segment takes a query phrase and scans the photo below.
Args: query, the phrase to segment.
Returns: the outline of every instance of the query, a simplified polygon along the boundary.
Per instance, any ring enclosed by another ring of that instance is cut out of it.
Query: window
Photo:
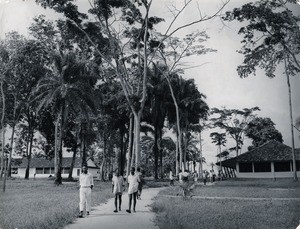
[[[18,168],[12,168],[11,171],[12,174],[18,174]]]
[[[51,174],[51,169],[49,168],[44,168],[44,174]]]
[[[70,170],[70,168],[64,168],[63,170],[63,174],[68,174]]]
[[[291,171],[291,167],[290,162],[274,162],[275,173],[276,172],[286,172]]]
[[[43,174],[43,168],[36,168],[36,174]]]
[[[257,172],[271,172],[271,163],[269,162],[257,162],[255,163],[254,164],[254,171]]]
[[[252,167],[252,163],[250,162],[246,163],[239,163],[239,171],[240,173],[245,172],[253,172]]]
[[[80,176],[80,169],[77,169],[77,176]]]
[[[296,161],[296,171],[300,171],[300,161]],[[292,170],[290,171],[293,171],[293,163],[292,161],[291,166]]]

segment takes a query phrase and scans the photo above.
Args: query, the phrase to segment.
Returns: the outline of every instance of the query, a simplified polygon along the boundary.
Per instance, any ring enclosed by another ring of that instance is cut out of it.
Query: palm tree
[[[226,137],[226,133],[222,133],[214,132],[210,134],[210,136],[212,139],[212,143],[214,143],[218,146],[219,150],[219,154],[217,155],[220,155],[220,168],[221,168],[220,170],[222,171],[222,167],[221,152],[222,154],[221,146],[225,146],[225,145],[227,141]]]
[[[168,113],[168,117],[171,123],[176,122],[176,128],[178,135],[178,139],[179,145],[184,146],[180,143],[184,141],[184,136],[186,136],[192,125],[198,123],[200,119],[206,119],[208,115],[209,108],[205,101],[205,95],[199,92],[195,84],[193,79],[185,80],[181,77],[177,75],[172,76],[172,84],[170,88],[173,88],[173,91],[176,91],[176,96],[173,92],[172,95],[176,110],[175,115],[176,113],[176,119],[171,112]],[[186,152],[181,150],[184,149],[179,147],[180,155],[180,162],[179,166],[186,166]]]
[[[82,113],[87,114],[87,110],[86,106],[94,108],[92,90],[91,85],[89,84],[86,67],[86,63],[77,59],[75,53],[71,52],[63,52],[61,51],[52,53],[53,65],[53,69],[52,74],[45,77],[38,84],[35,95],[37,95],[35,99],[40,99],[40,103],[38,109],[39,110],[44,107],[52,106],[52,110],[56,114],[55,129],[55,177],[56,175],[55,184],[60,185],[62,182],[61,174],[62,158],[62,140],[64,136],[64,129],[69,110],[71,109],[75,110],[81,108]]]

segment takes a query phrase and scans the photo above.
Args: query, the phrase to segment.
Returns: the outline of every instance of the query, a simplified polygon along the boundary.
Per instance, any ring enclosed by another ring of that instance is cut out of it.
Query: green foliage
[[[245,133],[245,129],[250,121],[255,117],[254,112],[260,110],[257,106],[252,108],[245,108],[241,110],[237,109],[230,109],[222,108],[224,109],[212,108],[211,111],[211,115],[214,115],[211,119],[213,129],[214,128],[220,128],[226,131],[226,134],[230,135],[235,141],[236,142],[236,146],[235,147],[237,155],[238,155],[238,151],[241,147],[243,144],[243,137]],[[218,135],[213,135],[215,143],[221,144],[221,142],[218,143]]]
[[[240,28],[239,33],[243,35],[244,39],[242,40],[243,46],[239,52],[244,55],[244,63],[237,68],[238,72],[241,77],[246,77],[251,74],[255,74],[257,68],[264,69],[267,76],[271,78],[276,76],[274,75],[277,65],[282,64],[285,57],[288,61],[287,71],[292,75],[294,75],[300,71],[299,59],[296,58],[300,53],[300,34],[299,23],[300,19],[299,15],[293,15],[292,11],[288,9],[294,7],[295,1],[289,1],[290,4],[280,0],[274,0],[270,1],[262,0],[261,1],[248,3],[244,5],[240,8],[236,8],[232,11],[226,13],[226,17],[223,18],[230,21],[235,20],[241,22],[246,21],[249,23],[245,26]]]
[[[212,139],[212,143],[214,143],[218,146],[225,146],[226,142],[227,142],[226,137],[226,133],[224,133],[212,132],[211,134],[210,132],[210,136]]]
[[[275,123],[269,118],[266,118],[256,117],[248,123],[247,127],[245,131],[245,135],[251,139],[252,139],[252,143],[253,147],[258,147],[263,144],[271,140],[275,140],[281,142],[282,144],[283,140],[282,135],[275,127]]]
[[[200,92],[195,84],[194,79],[190,79],[186,80],[176,74],[171,77],[171,83],[174,91],[176,91],[175,97],[178,102],[178,104],[180,111],[180,125],[185,128],[191,124],[195,124],[199,123],[199,120],[202,119],[206,120],[209,114],[209,107],[204,100],[206,96]],[[176,114],[174,106],[172,106],[174,110],[169,111],[168,116],[170,123],[175,123],[176,119],[175,114]]]

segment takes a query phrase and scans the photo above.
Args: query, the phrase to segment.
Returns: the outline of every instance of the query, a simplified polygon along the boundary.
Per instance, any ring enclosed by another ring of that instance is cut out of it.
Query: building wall
[[[275,172],[274,168],[274,164],[275,163],[271,162],[271,172],[240,172],[239,165],[239,163],[236,164],[237,171],[236,172],[236,177],[239,178],[293,178],[293,171],[283,172]],[[300,174],[300,171],[297,171],[297,175],[299,178]]]
[[[18,173],[16,174],[12,174],[12,177],[20,178],[24,178],[25,176],[25,174],[26,168],[18,168]],[[90,173],[94,176],[92,177],[98,178],[99,176],[99,169],[95,168],[89,168],[89,173]],[[81,172],[81,168],[74,168],[72,174],[73,178],[78,178]],[[36,174],[35,177],[36,178],[49,178],[50,175],[53,176],[54,176],[54,172],[50,171],[52,172],[49,174]],[[34,174],[36,173],[36,170],[35,168],[30,168],[29,173],[29,178],[34,178]],[[68,176],[68,173],[62,173],[62,177],[65,178],[69,177]]]

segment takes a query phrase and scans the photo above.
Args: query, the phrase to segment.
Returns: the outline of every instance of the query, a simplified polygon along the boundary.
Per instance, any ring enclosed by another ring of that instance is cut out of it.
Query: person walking
[[[203,182],[205,186],[207,181],[208,176],[208,172],[207,171],[203,171],[203,176],[202,174],[203,178]]]
[[[117,209],[118,203],[118,198],[119,200],[119,211],[121,211],[122,198],[124,186],[124,180],[122,175],[117,171],[115,175],[113,176],[112,181],[112,191],[115,196],[115,200],[114,202],[115,208],[114,212],[118,212],[118,207]]]
[[[129,203],[129,207],[126,211],[126,212],[131,213],[131,212],[132,198],[133,200],[133,212],[136,212],[136,203],[138,191],[138,186],[140,181],[139,176],[135,174],[135,168],[133,167],[132,166],[130,175],[129,175],[127,180],[128,184],[128,189]]]
[[[182,184],[183,183],[182,178],[182,174],[183,174],[181,169],[179,170],[178,179],[180,184]]]
[[[174,186],[174,179],[172,170],[170,170],[169,176],[170,182],[170,186]]]
[[[89,172],[88,174],[88,169],[86,165],[83,165],[82,168],[82,173],[81,173],[79,178],[80,192],[80,201],[79,205],[80,213],[78,217],[82,218],[83,216],[84,207],[86,204],[86,213],[88,216],[91,210],[91,192],[94,186],[93,177]]]
[[[197,183],[198,181],[198,176],[197,172],[194,172],[193,174],[194,182]]]
[[[213,169],[211,173],[212,177],[212,182],[215,182],[216,175]]]

